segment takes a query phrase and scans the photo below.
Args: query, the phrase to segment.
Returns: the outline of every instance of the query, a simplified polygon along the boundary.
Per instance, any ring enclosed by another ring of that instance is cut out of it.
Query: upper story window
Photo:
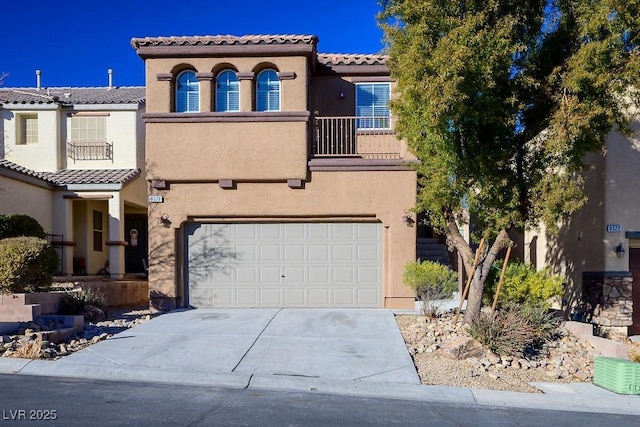
[[[390,111],[388,105],[390,98],[390,83],[356,83],[356,105],[357,129],[391,129]]]
[[[236,112],[240,110],[239,99],[239,82],[236,73],[231,70],[225,70],[218,74],[216,81],[216,111],[221,112]]]
[[[274,70],[268,69],[261,72],[258,76],[256,86],[256,111],[280,111],[280,81],[277,74]]]
[[[78,116],[71,118],[71,129],[70,140],[74,142],[106,142],[106,116]]]
[[[195,72],[188,70],[190,71],[184,71],[178,75],[176,82],[176,112],[199,112],[199,84]]]
[[[67,143],[67,156],[75,161],[78,160],[113,160],[113,143],[107,142],[106,127],[106,118],[109,113],[98,113],[92,114],[79,113],[71,117],[69,137]]]
[[[16,143],[19,145],[34,144],[38,142],[38,119],[37,114],[27,114],[19,116],[18,127],[19,125],[18,132]]]

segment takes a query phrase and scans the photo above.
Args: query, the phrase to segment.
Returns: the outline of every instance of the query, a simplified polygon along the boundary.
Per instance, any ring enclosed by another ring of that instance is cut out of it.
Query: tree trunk
[[[468,297],[467,306],[465,312],[464,323],[469,323],[474,320],[479,316],[482,305],[482,300],[485,282],[490,272],[492,266],[502,248],[506,246],[509,240],[508,234],[506,230],[501,230],[489,250],[485,250],[481,255],[476,270],[472,279]]]
[[[482,305],[482,300],[485,282],[490,272],[490,270],[501,249],[507,245],[509,241],[508,232],[503,229],[499,233],[490,248],[487,244],[479,257],[477,266],[471,282],[464,319],[464,323],[469,323],[479,316]],[[451,211],[445,214],[447,225],[446,235],[449,240],[461,255],[466,274],[471,275],[475,256],[473,250],[460,233],[455,217]]]

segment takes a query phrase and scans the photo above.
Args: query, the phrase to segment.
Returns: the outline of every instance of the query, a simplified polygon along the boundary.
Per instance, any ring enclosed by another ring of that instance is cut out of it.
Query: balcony
[[[113,160],[113,144],[105,141],[101,142],[71,141],[73,142],[67,142],[67,157],[71,158],[75,162],[77,160]]]
[[[400,141],[395,137],[395,133],[391,126],[391,119],[386,117],[318,117],[315,120],[313,148],[313,157],[359,157],[367,159],[400,159]]]

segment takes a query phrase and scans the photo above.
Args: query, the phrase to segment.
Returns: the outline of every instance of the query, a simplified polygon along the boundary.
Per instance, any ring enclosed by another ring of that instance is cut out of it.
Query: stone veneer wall
[[[632,313],[633,315],[632,286],[633,278],[629,272],[611,272],[591,273],[585,272],[583,275],[583,301],[585,304],[592,323],[605,327],[625,327],[633,324]]]

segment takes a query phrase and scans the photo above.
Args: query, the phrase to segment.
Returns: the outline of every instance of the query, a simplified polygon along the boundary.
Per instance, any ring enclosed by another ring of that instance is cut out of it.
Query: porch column
[[[125,252],[124,247],[128,244],[124,237],[124,205],[120,192],[114,192],[112,198],[108,200],[108,212],[109,216],[108,239],[105,243],[109,248],[109,270],[111,278],[122,278],[125,271]]]
[[[62,193],[55,193],[53,203],[53,221],[52,234],[60,235],[63,237],[54,237],[53,242],[56,247],[60,247],[61,257],[61,264],[60,268],[63,275],[73,275],[73,250],[75,245],[73,233],[73,200],[63,198]]]

